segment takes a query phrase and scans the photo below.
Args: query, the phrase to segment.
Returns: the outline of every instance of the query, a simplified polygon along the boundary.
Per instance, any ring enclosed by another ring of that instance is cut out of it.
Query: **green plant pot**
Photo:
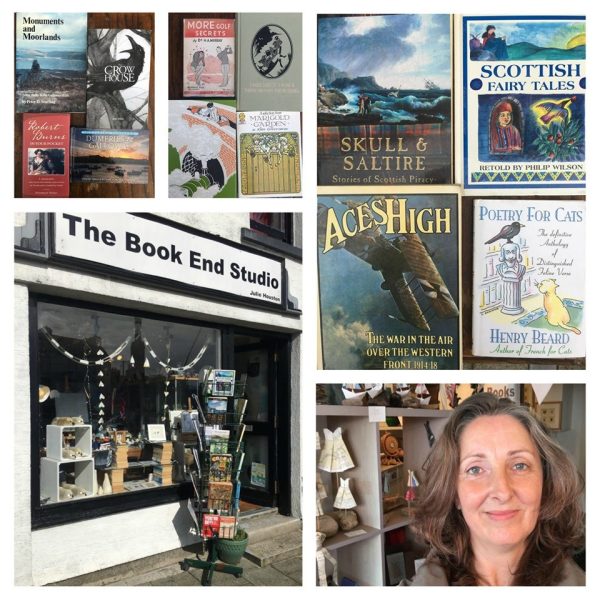
[[[248,544],[248,536],[244,539],[235,541],[230,539],[223,539],[219,538],[216,542],[216,547],[217,555],[221,561],[229,564],[236,565],[240,563]]]

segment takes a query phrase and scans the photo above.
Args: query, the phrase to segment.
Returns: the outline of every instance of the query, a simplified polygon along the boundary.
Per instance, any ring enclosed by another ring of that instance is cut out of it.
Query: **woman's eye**
[[[529,467],[529,465],[525,463],[517,463],[512,467],[517,471],[524,471],[528,469]]]
[[[477,475],[481,474],[483,470],[481,467],[477,466],[472,466],[467,469],[466,472],[467,475]]]

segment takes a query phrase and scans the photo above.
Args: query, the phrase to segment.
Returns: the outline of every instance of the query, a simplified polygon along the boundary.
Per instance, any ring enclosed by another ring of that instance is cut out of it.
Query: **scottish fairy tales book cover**
[[[450,15],[406,15],[318,16],[318,90],[317,94],[318,162],[318,185],[412,185],[452,183],[452,48]]]
[[[15,20],[16,47],[15,52],[16,112],[56,112],[60,113],[85,112],[86,52],[87,13],[16,13]]]
[[[413,194],[405,196],[387,194],[378,196],[356,195],[318,196],[318,258],[322,352],[324,369],[456,369],[460,367],[459,289],[459,229],[458,199],[456,194]]]
[[[96,130],[84,128],[71,128],[71,181],[75,182],[96,183],[108,183],[147,184],[149,169],[149,130]]]
[[[149,87],[151,67],[151,47],[152,31],[135,29],[89,29],[88,34],[87,101],[87,113],[86,126],[91,129],[146,129],[148,120]]]
[[[552,188],[551,194],[562,189],[584,187],[586,179],[585,165],[586,29],[584,17],[462,17],[462,28],[464,139],[464,188],[480,189],[491,188]]]
[[[183,19],[183,97],[233,97],[235,93],[235,19],[198,18],[196,19]]]
[[[169,101],[168,167],[169,177],[169,197],[236,197],[237,180],[236,175],[236,114],[234,102],[225,100],[220,103],[210,101],[192,100],[180,101]]]
[[[585,265],[585,202],[576,200],[475,200],[474,202],[473,355],[507,358],[551,359],[585,357],[584,281]]]
[[[279,111],[238,112],[238,169],[240,180],[240,197],[256,195],[274,195],[297,196],[301,194],[301,164],[300,113]]]

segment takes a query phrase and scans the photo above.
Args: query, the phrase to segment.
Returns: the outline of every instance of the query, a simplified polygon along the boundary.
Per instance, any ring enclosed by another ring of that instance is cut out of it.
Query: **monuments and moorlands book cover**
[[[149,168],[149,130],[96,130],[84,128],[71,128],[71,182],[147,184]]]
[[[65,198],[69,196],[70,119],[70,114],[46,113],[25,113],[23,117],[22,183],[23,197],[60,197]]]
[[[258,195],[300,196],[301,192],[301,131],[300,113],[279,111],[238,112],[238,167],[240,182],[240,197]]]
[[[475,200],[474,208],[473,355],[507,358],[550,359],[585,357],[584,281],[585,267],[585,202],[573,200],[490,200]]]
[[[183,97],[205,97],[209,98],[226,97],[230,98],[235,96],[235,19],[222,19],[203,16],[192,19],[183,19]]]
[[[560,189],[584,187],[586,178],[585,167],[586,30],[585,17],[490,17],[470,16],[462,18],[464,134],[464,186],[471,189],[504,188],[552,189],[551,193],[561,193]]]
[[[237,20],[238,31],[237,90],[237,111],[283,110],[302,112],[302,13],[239,13]]]
[[[452,53],[451,16],[446,14],[406,15],[318,16],[318,78],[317,121],[318,185],[415,185],[452,183]]]
[[[232,198],[237,196],[236,157],[236,114],[234,101],[225,100],[218,102],[195,100],[169,101],[169,142],[168,151],[169,197],[215,197]]]
[[[87,13],[16,13],[15,19],[16,53],[15,57],[16,105],[16,112],[55,112],[60,113],[85,112]]]
[[[456,369],[460,367],[460,319],[459,212],[457,194],[439,194],[318,196],[318,257],[322,353],[324,369]]]
[[[88,34],[87,105],[86,126],[91,129],[146,129],[148,120],[149,87],[151,67],[151,47],[152,31],[135,29],[89,29]]]

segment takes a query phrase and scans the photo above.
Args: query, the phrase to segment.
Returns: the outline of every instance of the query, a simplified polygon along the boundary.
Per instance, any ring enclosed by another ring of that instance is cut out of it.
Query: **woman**
[[[522,150],[522,140],[518,128],[513,125],[513,108],[511,103],[507,101],[502,101],[493,110],[490,122],[490,152],[493,154],[503,154],[520,153]]]
[[[583,512],[581,505],[582,481],[573,463],[563,449],[551,439],[544,428],[526,408],[490,394],[476,394],[461,404],[454,412],[424,465],[425,474],[416,515],[415,528],[431,546],[431,553],[414,578],[413,585],[585,585],[585,575],[570,556],[583,545]]]

